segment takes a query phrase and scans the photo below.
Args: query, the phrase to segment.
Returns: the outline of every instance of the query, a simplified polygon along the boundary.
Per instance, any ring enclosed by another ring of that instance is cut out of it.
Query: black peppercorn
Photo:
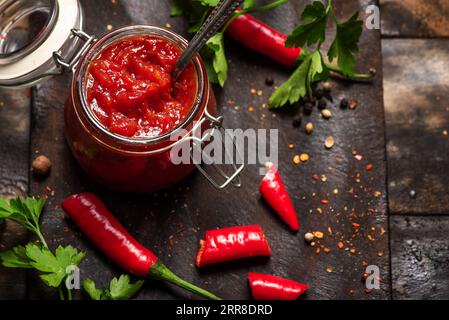
[[[274,85],[274,79],[270,77],[267,77],[265,80],[265,84],[270,87]]]
[[[308,101],[309,102],[306,102],[304,106],[303,111],[305,115],[309,115],[311,114],[313,110],[314,104]]]
[[[296,115],[292,122],[292,123],[294,127],[300,127],[302,123],[302,116],[300,115]]]
[[[343,98],[340,103],[340,108],[345,109],[347,109],[349,105],[349,103],[347,99],[345,98]]]
[[[318,105],[318,109],[321,110],[325,109],[327,108],[327,104],[326,100],[322,99],[320,101],[319,99]]]
[[[314,96],[318,99],[322,99],[324,96],[324,90],[321,88],[317,88],[314,93]]]

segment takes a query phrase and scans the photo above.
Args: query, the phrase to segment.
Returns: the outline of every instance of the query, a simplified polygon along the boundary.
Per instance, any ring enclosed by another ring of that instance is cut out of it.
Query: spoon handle
[[[211,12],[197,33],[190,42],[188,46],[178,60],[173,71],[173,76],[175,80],[188,64],[190,61],[205,44],[224,24],[227,20],[244,1],[245,0],[221,0],[215,8]]]

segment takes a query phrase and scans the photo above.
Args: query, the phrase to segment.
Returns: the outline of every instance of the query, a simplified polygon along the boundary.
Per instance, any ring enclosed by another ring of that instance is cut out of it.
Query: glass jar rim
[[[188,41],[178,34],[167,29],[150,25],[134,25],[121,28],[106,34],[99,38],[87,52],[79,64],[77,84],[82,110],[90,123],[103,134],[114,140],[133,146],[142,145],[144,146],[169,140],[172,137],[179,137],[179,133],[188,126],[200,111],[205,93],[205,74],[203,65],[198,55],[192,60],[197,76],[197,92],[193,104],[189,113],[178,125],[168,132],[162,135],[150,138],[141,138],[127,137],[113,133],[109,129],[105,127],[93,113],[87,102],[85,86],[86,81],[87,69],[90,64],[102,51],[106,47],[116,41],[125,39],[137,35],[153,35],[161,37],[173,43],[183,50],[187,47]]]

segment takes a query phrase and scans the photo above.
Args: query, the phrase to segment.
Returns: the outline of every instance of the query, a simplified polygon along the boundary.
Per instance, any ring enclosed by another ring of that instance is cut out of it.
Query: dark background
[[[88,253],[81,267],[82,277],[89,276],[103,285],[121,272],[100,253],[63,217],[59,204],[69,194],[87,190],[96,192],[137,238],[154,251],[176,273],[227,299],[250,299],[245,273],[250,270],[276,274],[308,283],[311,288],[305,299],[365,299],[448,298],[448,259],[449,243],[447,239],[449,204],[446,173],[449,160],[445,130],[449,130],[448,80],[449,44],[445,39],[448,35],[449,1],[381,1],[382,32],[366,30],[363,34],[358,68],[361,72],[375,66],[379,72],[374,82],[370,85],[332,81],[335,100],[345,97],[359,100],[359,107],[353,111],[331,107],[334,117],[328,121],[322,119],[317,111],[303,122],[312,121],[316,129],[311,137],[291,126],[291,121],[297,110],[290,108],[276,113],[266,110],[264,104],[273,89],[265,86],[265,77],[273,77],[278,85],[292,72],[230,40],[226,44],[230,67],[230,77],[225,88],[215,90],[227,126],[231,128],[279,128],[280,171],[292,197],[302,225],[300,232],[295,236],[259,198],[257,189],[260,178],[257,165],[248,167],[243,174],[244,188],[217,191],[197,174],[171,189],[151,195],[127,195],[111,192],[93,183],[77,167],[67,149],[63,135],[62,110],[70,79],[68,75],[52,79],[33,90],[0,90],[0,156],[0,194],[10,196],[19,194],[50,195],[43,221],[44,231],[52,246],[71,244]],[[274,255],[268,260],[256,259],[197,270],[193,264],[199,241],[206,229],[260,223],[267,234]],[[86,16],[86,32],[98,35],[107,31],[109,25],[115,28],[131,24],[170,25],[173,30],[186,36],[186,25],[182,18],[169,18],[169,1],[82,1]],[[34,273],[0,268],[0,298],[56,298],[55,292],[42,286]],[[284,32],[289,32],[296,23],[306,1],[293,1],[288,5],[258,17]],[[187,298],[191,295],[150,280],[138,296],[142,299]],[[14,223],[0,226],[0,250],[28,240],[27,234]],[[382,278],[381,290],[366,292],[361,279],[364,261],[380,267]],[[43,182],[30,175],[30,161],[38,154],[46,154],[53,162],[52,174]],[[377,1],[336,1],[337,14],[342,18]],[[325,232],[320,253],[303,242],[303,234],[309,231]],[[312,156],[309,162],[296,166],[292,162],[293,156],[304,152]],[[324,150],[324,138],[333,135],[337,143],[332,150]],[[326,175],[327,181],[314,182],[313,174]],[[262,98],[249,93],[252,88],[263,90]],[[375,168],[368,173],[364,168],[370,162]],[[324,197],[332,201],[326,206],[319,203]],[[341,240],[349,251],[336,247]],[[360,161],[354,157],[353,150],[364,157]],[[415,190],[416,198],[410,198],[410,190]],[[324,253],[324,248],[331,248],[331,253]],[[361,225],[355,229],[353,222]]]

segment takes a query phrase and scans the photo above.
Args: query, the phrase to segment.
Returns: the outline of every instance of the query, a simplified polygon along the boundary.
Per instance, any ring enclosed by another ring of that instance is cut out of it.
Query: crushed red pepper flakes
[[[373,165],[369,163],[369,164],[366,165],[366,171],[371,171],[373,169]]]
[[[319,176],[315,174],[312,176],[312,178],[314,181],[318,181],[319,180]]]
[[[332,266],[328,266],[326,269],[326,272],[331,273],[333,272],[333,267]]]
[[[360,224],[358,223],[353,222],[352,225],[352,226],[356,228],[360,227]]]
[[[369,265],[369,263],[365,261],[362,261],[362,266],[364,267],[368,267]]]
[[[338,245],[337,245],[339,249],[342,249],[344,247],[344,243],[340,241],[339,243],[338,241]]]
[[[319,202],[324,205],[325,205],[329,204],[329,200],[323,199]]]
[[[331,249],[327,247],[326,247],[323,249],[325,253],[330,253],[331,251]]]

